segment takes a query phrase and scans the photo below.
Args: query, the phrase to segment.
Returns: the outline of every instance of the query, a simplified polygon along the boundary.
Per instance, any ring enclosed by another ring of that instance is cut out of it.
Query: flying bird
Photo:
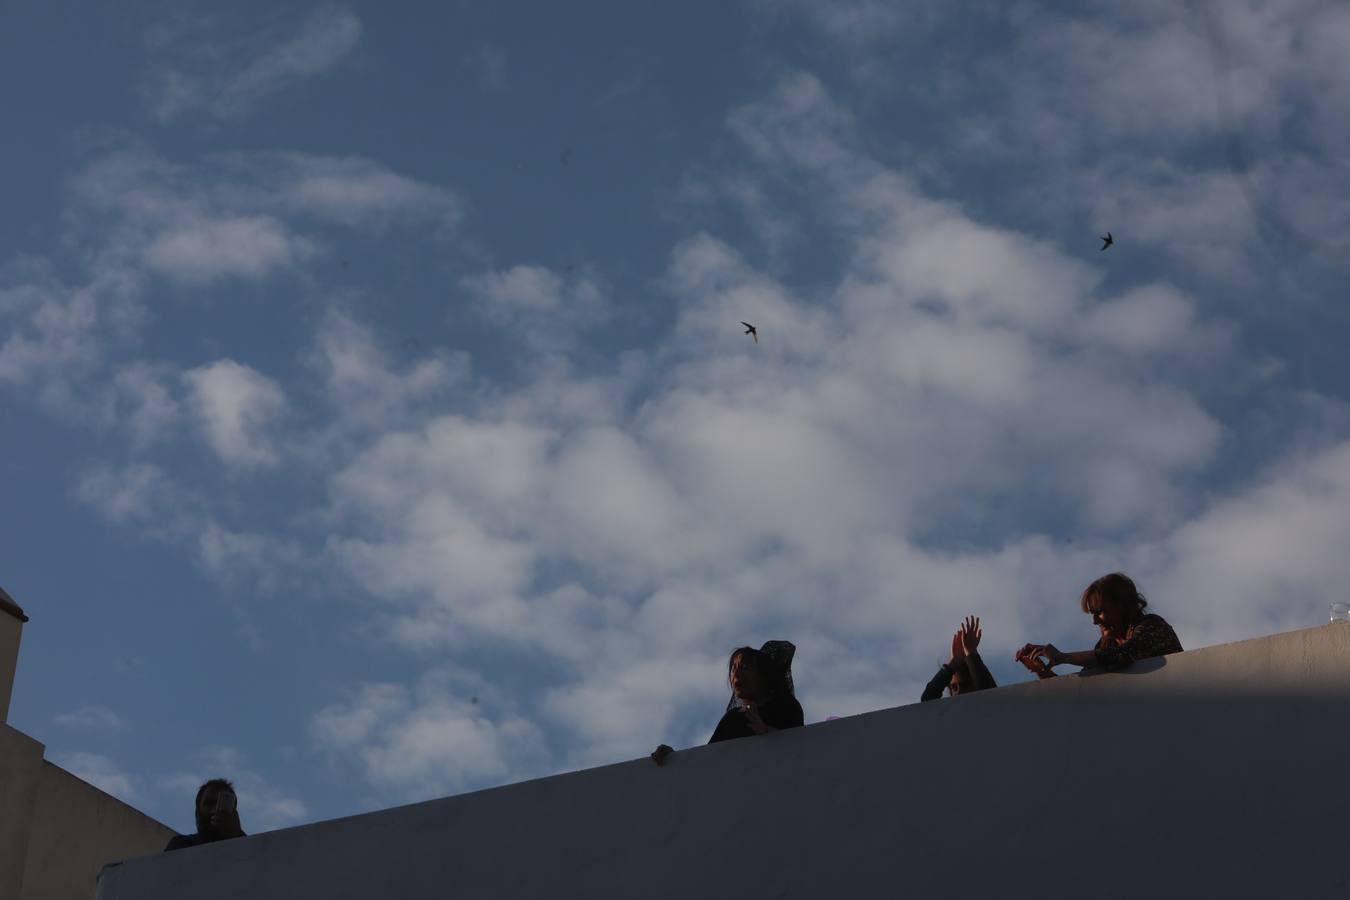
[[[1103,242],[1103,246],[1101,247],[1099,252],[1105,250],[1113,244],[1113,238],[1110,231],[1107,235],[1100,238]]]
[[[742,321],[741,323],[746,327],[746,331],[744,333],[752,336],[757,345],[758,340],[756,327],[747,322]]]

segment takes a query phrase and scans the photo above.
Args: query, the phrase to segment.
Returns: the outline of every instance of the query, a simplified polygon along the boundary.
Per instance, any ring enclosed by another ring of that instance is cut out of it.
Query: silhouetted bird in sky
[[[1110,231],[1107,235],[1101,238],[1103,241],[1103,246],[1101,247],[1099,252],[1105,250],[1113,244],[1113,238]]]
[[[743,333],[750,335],[754,338],[755,343],[757,343],[757,331],[756,327],[747,322],[742,321],[741,324],[746,325],[746,331]]]

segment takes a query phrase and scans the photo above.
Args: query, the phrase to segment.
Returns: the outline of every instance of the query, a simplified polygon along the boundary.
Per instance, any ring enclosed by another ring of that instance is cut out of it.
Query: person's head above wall
[[[214,778],[201,785],[197,792],[195,802],[195,820],[199,834],[212,834],[221,830],[222,820],[232,817],[237,821],[237,797],[233,784],[224,778]]]
[[[768,642],[763,650],[747,646],[740,647],[731,652],[728,662],[728,680],[735,696],[743,700],[755,701],[781,695],[793,693],[788,665],[781,662],[771,652],[773,644],[787,642]]]
[[[1120,572],[1114,572],[1096,579],[1084,589],[1080,599],[1080,607],[1083,612],[1090,614],[1103,633],[1112,636],[1123,635],[1129,627],[1143,618],[1147,602],[1131,578]]]

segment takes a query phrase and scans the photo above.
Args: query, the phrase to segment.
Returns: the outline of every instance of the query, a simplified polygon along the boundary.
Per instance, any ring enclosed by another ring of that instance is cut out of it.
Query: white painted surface
[[[645,759],[138,860],[104,872],[99,900],[355,898],[722,898],[978,897],[983,898],[1350,897],[1350,623],[1176,655],[1123,673],[1063,678],[880,712],[679,753],[662,769]]]
[[[113,861],[160,851],[174,834],[173,830],[44,759],[40,769],[39,789],[30,824],[23,885],[17,900],[87,900],[94,897],[98,877],[104,866]]]
[[[37,741],[5,724],[0,724],[0,899],[5,900],[19,896],[23,881],[31,828],[31,821],[40,786],[44,747]]]
[[[23,627],[22,611],[0,588],[0,900],[87,900],[95,895],[97,875],[109,862],[162,849],[174,831],[44,759],[45,745],[5,724]]]

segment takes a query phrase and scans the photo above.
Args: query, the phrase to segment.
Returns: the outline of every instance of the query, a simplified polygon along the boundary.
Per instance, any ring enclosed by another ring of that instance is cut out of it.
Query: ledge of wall
[[[1350,864],[1345,845],[1350,809],[1344,762],[1350,758],[1350,624],[1336,624],[1158,659],[1124,672],[1030,682],[939,702],[885,710],[755,738],[680,751],[661,769],[644,759],[137,860],[104,871],[99,900],[352,898],[607,898],[939,896],[1038,898],[1070,892],[1102,898],[1241,896],[1345,897],[1350,890]]]
[[[0,587],[0,613],[5,613],[17,619],[21,622],[27,622],[29,619],[22,609],[4,589]]]

